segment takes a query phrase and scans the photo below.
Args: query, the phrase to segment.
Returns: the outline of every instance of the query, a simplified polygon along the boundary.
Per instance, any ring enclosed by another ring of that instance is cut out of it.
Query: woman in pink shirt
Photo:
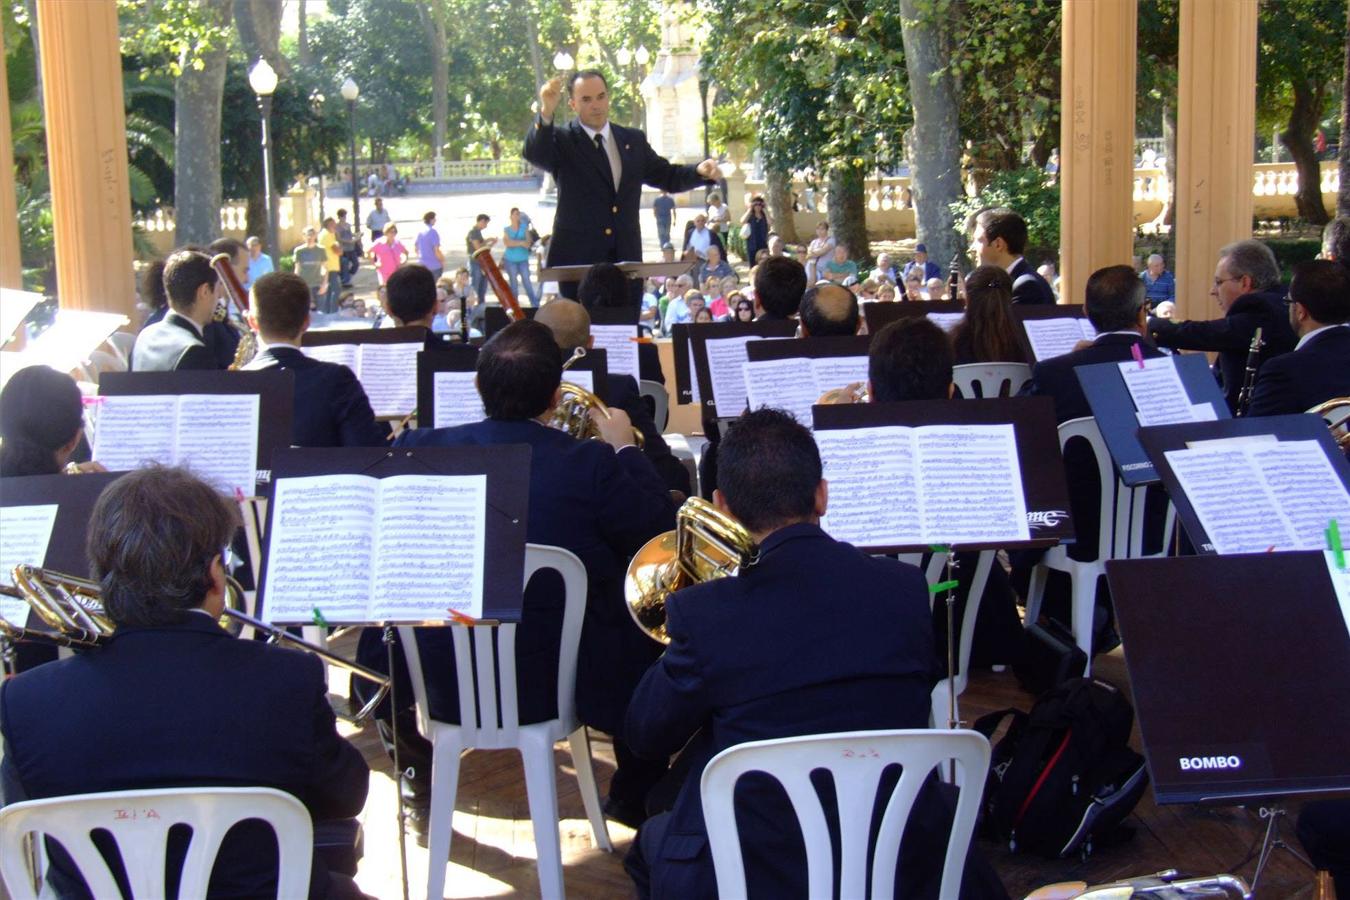
[[[375,242],[371,247],[370,254],[376,266],[379,278],[379,282],[382,286],[408,257],[408,251],[397,239],[397,228],[392,222],[384,227],[384,240]]]

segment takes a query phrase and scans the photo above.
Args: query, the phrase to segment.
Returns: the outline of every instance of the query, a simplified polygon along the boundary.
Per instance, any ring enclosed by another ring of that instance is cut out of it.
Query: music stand
[[[603,402],[608,401],[608,365],[607,352],[603,349],[586,350],[585,355],[575,360],[562,374],[562,380],[586,388],[585,384],[573,374],[579,372],[589,372],[591,380],[590,391]]]
[[[614,263],[630,280],[654,277],[677,277],[690,271],[692,263],[677,260],[673,262],[665,262],[647,263],[639,261],[630,261]],[[555,281],[559,283],[581,282],[595,263],[547,267],[540,269],[538,276],[540,282]]]
[[[484,307],[484,340],[489,339],[513,321],[505,309],[500,306],[488,305]],[[521,307],[526,319],[533,319],[539,308],[535,307]]]
[[[474,381],[474,375],[480,347],[455,343],[434,351],[424,351],[417,355],[417,407],[419,428],[438,428],[479,421],[485,418]],[[444,404],[438,405],[438,384],[442,390],[450,391],[450,382],[458,378],[460,390],[454,393],[462,399],[468,400],[471,396],[474,402],[462,404],[453,412]]]
[[[1116,611],[1145,754],[1157,803],[1259,804],[1267,825],[1251,889],[1255,889],[1272,851],[1281,845],[1278,826],[1284,798],[1317,793],[1350,791],[1350,760],[1335,735],[1350,734],[1350,704],[1346,704],[1344,685],[1350,682],[1350,640],[1346,612],[1338,601],[1324,556],[1320,551],[1107,561],[1106,571]],[[1278,597],[1297,598],[1297,602],[1271,604]]]
[[[1078,340],[1091,339],[1097,334],[1085,315],[1084,306],[1079,304],[1029,305],[1015,304],[1011,308],[1013,320],[1016,324],[1017,337],[1025,352],[1026,359],[1034,363],[1043,358],[1048,358],[1072,351],[1074,345]],[[1055,347],[1053,351],[1041,356],[1035,352],[1034,346],[1026,327],[1026,321],[1039,322],[1052,319],[1075,319],[1075,333],[1072,340],[1066,340]]]
[[[804,425],[811,426],[811,409],[826,391],[843,388],[852,383],[867,380],[869,335],[810,337],[791,340],[754,341],[747,344],[746,388],[751,407],[768,406],[788,410]],[[761,363],[778,363],[766,367]]]
[[[694,377],[697,383],[705,418],[731,419],[740,415],[745,409],[744,373],[740,365],[747,360],[742,349],[748,343],[764,339],[792,338],[796,334],[797,322],[793,320],[760,320],[752,322],[729,322],[690,324],[687,333],[688,349],[693,353]],[[710,354],[709,345],[724,341],[740,342],[742,352],[735,355],[735,361],[725,364],[720,354]],[[723,396],[723,408],[719,409],[717,398],[719,389]],[[677,378],[680,357],[676,346]]]
[[[418,351],[436,349],[444,345],[424,326],[401,326],[392,328],[337,329],[322,331],[305,331],[301,341],[302,351],[312,348],[340,345],[355,345],[358,355],[363,345],[418,345]],[[368,378],[360,366],[347,363],[362,384],[377,418],[382,421],[397,421],[410,415],[413,411],[414,395],[407,392],[403,380],[374,382]],[[409,382],[415,374],[414,370],[406,373]]]
[[[960,315],[965,313],[964,303],[960,301],[872,301],[862,304],[862,312],[869,334],[875,334],[887,325],[902,319],[927,317],[930,312],[942,316]],[[942,319],[935,320],[941,325]]]

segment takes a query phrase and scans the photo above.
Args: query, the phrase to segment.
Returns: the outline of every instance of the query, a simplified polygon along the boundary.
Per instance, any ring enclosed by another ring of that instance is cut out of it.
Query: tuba
[[[827,391],[816,401],[816,405],[830,405],[868,403],[870,399],[867,382],[861,381],[852,383],[844,387]]]
[[[758,548],[747,530],[738,522],[701,498],[694,497],[687,500],[678,511],[676,529],[654,537],[639,550],[627,569],[624,587],[626,605],[632,618],[647,635],[664,644],[670,642],[666,630],[666,600],[673,593],[686,586],[736,574],[754,564],[758,558]]]
[[[1350,397],[1342,397],[1329,400],[1307,411],[1324,419],[1331,432],[1332,439],[1343,452],[1350,455]]]
[[[608,407],[594,394],[577,385],[565,381],[560,384],[561,400],[550,415],[549,426],[562,431],[579,440],[597,439],[601,436],[589,413],[593,409],[606,418],[610,416]],[[579,346],[562,366],[564,371],[587,354],[585,349]],[[644,439],[641,431],[633,427],[634,442],[639,449],[644,448]]]

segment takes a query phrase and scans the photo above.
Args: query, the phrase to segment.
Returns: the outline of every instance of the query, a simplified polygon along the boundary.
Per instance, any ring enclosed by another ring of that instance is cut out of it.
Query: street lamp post
[[[362,227],[359,211],[359,194],[356,147],[355,110],[359,89],[353,78],[347,77],[340,88],[341,96],[347,101],[349,113],[349,142],[350,152],[353,219],[352,226],[355,233],[360,235]]]
[[[261,116],[261,146],[263,157],[264,184],[270,253],[275,269],[280,267],[278,212],[274,194],[272,170],[270,124],[273,96],[279,77],[265,59],[260,58],[249,74],[249,82],[258,99]]]
[[[635,107],[635,114],[638,118],[636,125],[641,128],[645,123],[645,100],[642,94],[641,79],[650,59],[650,53],[644,45],[639,44],[634,54],[634,59],[637,69],[635,81],[638,101]]]

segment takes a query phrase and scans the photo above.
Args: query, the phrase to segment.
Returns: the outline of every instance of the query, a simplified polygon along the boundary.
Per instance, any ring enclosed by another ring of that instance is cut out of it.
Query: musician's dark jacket
[[[656,154],[642,131],[624,127],[611,121],[609,126],[622,163],[620,181],[616,191],[607,157],[599,151],[575,118],[562,127],[546,123],[538,116],[525,137],[523,156],[534,165],[552,174],[558,186],[558,202],[547,257],[548,266],[641,260],[640,204],[643,184],[672,193],[682,192],[706,183],[693,166],[673,164]]]
[[[1300,413],[1333,398],[1350,396],[1350,325],[1333,326],[1312,336],[1302,348],[1266,362],[1259,370],[1252,394],[1248,415],[1261,416]]]
[[[355,817],[364,806],[370,772],[361,753],[338,735],[318,657],[232,637],[202,612],[182,612],[174,625],[119,629],[104,647],[33,669],[0,684],[0,727],[4,740],[4,758],[0,770],[5,802],[94,792],[186,786],[263,786],[287,791],[303,801],[315,821]],[[275,893],[276,851],[270,827],[249,822],[235,829],[222,847],[211,882],[210,896],[267,896]],[[329,873],[316,858],[312,872],[310,898],[331,896]],[[171,851],[179,860],[187,842],[170,840]]]
[[[639,374],[642,380],[653,381],[665,385],[665,377],[660,362],[658,347],[652,343],[640,343],[638,347],[639,367]]]
[[[1223,318],[1207,321],[1176,321],[1151,317],[1148,327],[1159,347],[1217,352],[1216,373],[1224,392],[1230,411],[1235,411],[1244,379],[1249,349],[1256,328],[1262,327],[1264,344],[1258,356],[1258,370],[1271,360],[1294,349],[1297,340],[1289,323],[1287,309],[1283,302],[1284,288],[1270,291],[1254,292],[1235,298]]]
[[[1025,258],[1020,258],[1008,272],[1013,282],[1012,303],[1024,305],[1054,305],[1056,301],[1052,287],[1030,264]]]
[[[225,321],[213,321],[207,323],[203,331],[203,341],[211,353],[216,364],[216,368],[227,369],[234,361],[241,338],[241,333]]]
[[[630,375],[607,373],[607,406],[625,410],[632,423],[643,435],[643,451],[665,483],[668,488],[689,495],[691,491],[690,476],[684,465],[675,459],[655,423],[648,403],[642,398],[636,381]]]
[[[377,447],[386,445],[390,430],[388,424],[376,422],[370,403],[359,381],[347,366],[310,358],[297,348],[286,345],[272,345],[264,349],[245,367],[244,371],[261,371],[276,368],[293,371],[295,378],[295,394],[292,445],[299,447]]]
[[[170,310],[161,320],[144,328],[138,335],[131,354],[131,371],[218,370],[223,368],[206,345],[196,324],[178,312]]]
[[[699,793],[699,779],[708,759],[730,746],[749,741],[840,731],[928,727],[935,658],[926,580],[914,566],[869,555],[831,538],[815,525],[802,523],[781,528],[763,540],[759,562],[736,577],[711,581],[679,591],[667,602],[668,649],[638,685],[627,715],[627,739],[638,754],[659,758],[683,750],[692,765],[671,813],[650,819],[638,837],[640,848],[628,865],[648,868],[652,897],[713,897],[717,891]],[[795,818],[785,799],[760,781],[738,793],[740,830],[752,896],[802,897],[806,857],[794,830],[784,824]],[[906,839],[898,896],[935,896],[947,834],[913,834]],[[915,825],[941,820],[941,802],[933,795],[916,810]],[[970,896],[1004,896],[998,889]]]
[[[633,624],[623,599],[623,580],[629,558],[650,538],[674,527],[675,508],[666,487],[642,451],[633,446],[616,452],[600,440],[580,441],[535,420],[489,420],[443,429],[420,429],[402,433],[394,444],[401,447],[524,444],[532,447],[527,541],[562,547],[577,555],[586,568],[588,593],[579,654],[576,693],[578,715],[583,722],[611,734],[620,734],[631,690],[662,649]],[[557,655],[563,608],[561,584],[554,573],[540,573],[524,595],[524,618],[516,633],[517,683],[521,687],[519,709],[521,723],[544,721],[556,715]],[[451,639],[447,628],[421,630],[419,638],[431,716],[442,721],[459,722],[459,708]],[[383,670],[383,649],[373,637],[362,642],[362,659]]]

